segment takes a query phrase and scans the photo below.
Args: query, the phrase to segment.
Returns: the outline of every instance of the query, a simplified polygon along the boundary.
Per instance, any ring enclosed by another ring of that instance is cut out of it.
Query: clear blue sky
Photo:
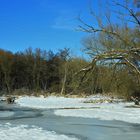
[[[72,50],[74,54],[78,53],[82,47],[81,42],[81,38],[87,34],[75,31],[78,24],[76,17],[80,14],[84,17],[88,17],[89,13],[89,0],[0,0],[0,48],[12,51],[13,52],[22,51],[31,46],[33,48],[39,48],[56,51],[61,48],[68,47]],[[97,0],[93,0],[93,7],[97,12],[101,10],[97,6]],[[101,0],[102,3],[105,0]]]

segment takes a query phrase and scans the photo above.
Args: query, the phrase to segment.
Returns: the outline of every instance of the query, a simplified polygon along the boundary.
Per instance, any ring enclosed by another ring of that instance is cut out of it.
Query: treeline
[[[10,94],[14,93],[18,91],[18,94],[30,94],[35,93],[46,94],[55,92],[59,94],[80,94],[89,95],[99,93],[109,93],[121,96],[129,96],[139,94],[140,90],[138,81],[136,77],[132,74],[130,72],[125,66],[119,66],[114,68],[114,65],[108,64],[98,63],[94,69],[86,75],[86,79],[83,79],[83,73],[76,74],[79,70],[85,67],[90,64],[87,60],[70,56],[69,49],[65,49],[61,50],[54,54],[52,51],[44,51],[38,48],[38,49],[33,50],[30,48],[22,52],[13,53],[4,50],[0,50],[0,94]]]
[[[44,51],[38,48],[34,50],[30,48],[22,52],[18,52],[14,54],[11,52],[0,49],[0,88],[1,94],[6,93],[11,93],[15,91],[16,90],[21,90],[29,92],[29,91],[33,91],[37,92],[41,91],[61,93],[62,94],[67,93],[71,93],[75,89],[76,85],[74,77],[74,73],[75,73],[81,68],[88,64],[86,60],[78,58],[71,58],[69,53],[69,49],[67,49],[59,50],[56,54],[51,51]]]

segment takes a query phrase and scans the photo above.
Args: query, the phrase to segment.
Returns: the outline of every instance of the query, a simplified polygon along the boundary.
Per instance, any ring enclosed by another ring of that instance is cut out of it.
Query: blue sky
[[[81,32],[75,31],[79,23],[77,21],[77,17],[80,13],[87,21],[91,19],[87,16],[89,15],[89,8],[90,0],[0,0],[0,48],[12,51],[13,52],[22,51],[29,47],[36,48],[41,48],[46,50],[50,50],[56,51],[65,47],[71,48],[73,54],[76,55],[76,54],[81,55],[80,51],[82,47],[81,40],[86,34]],[[95,11],[97,12],[101,10],[97,6],[97,0],[93,0],[92,4]],[[100,0],[101,3],[105,0]],[[97,24],[94,21],[93,24]]]

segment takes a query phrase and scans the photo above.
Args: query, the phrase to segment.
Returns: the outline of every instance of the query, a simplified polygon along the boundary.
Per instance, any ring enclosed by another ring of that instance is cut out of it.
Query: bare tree
[[[93,42],[90,38],[88,41],[88,47],[86,47],[88,52],[92,57],[92,62],[86,67],[80,70],[77,74],[83,72],[84,72],[84,74],[83,78],[85,77],[87,73],[94,69],[97,63],[97,62],[102,61],[102,60],[111,62],[113,59],[115,64],[121,64],[125,65],[133,72],[134,72],[139,80],[140,82],[140,20],[138,16],[137,15],[138,12],[136,12],[128,6],[130,4],[124,5],[117,2],[114,2],[116,7],[120,7],[121,8],[128,14],[126,18],[123,19],[124,23],[124,25],[119,25],[112,22],[110,18],[106,15],[105,16],[108,22],[107,26],[105,23],[101,22],[102,20],[97,17],[95,13],[91,9],[90,13],[98,23],[98,27],[97,28],[90,24],[89,24],[79,17],[78,20],[80,21],[79,30],[85,32],[90,33],[92,36]],[[114,12],[119,15],[121,17],[125,17],[125,15],[124,14],[119,12],[120,11]],[[121,22],[122,24],[122,18],[118,19],[121,20],[120,24]],[[129,24],[130,25],[132,26],[130,28]]]
[[[67,70],[68,72],[67,65],[67,60],[69,56],[69,49],[67,48],[63,49],[65,50],[60,50],[60,56],[63,61],[63,64],[62,64],[64,68],[63,67],[64,73],[64,75],[62,79],[62,85],[60,94],[63,95],[64,91],[65,93],[65,88],[67,77]]]

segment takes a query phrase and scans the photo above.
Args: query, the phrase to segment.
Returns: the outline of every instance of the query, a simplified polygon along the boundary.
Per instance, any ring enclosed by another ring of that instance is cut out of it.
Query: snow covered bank
[[[30,127],[28,125],[24,125],[12,126],[12,125],[8,123],[4,125],[0,125],[0,138],[2,138],[2,140],[78,140],[78,139],[71,137],[69,137],[65,135],[60,135],[52,131],[47,131],[42,129],[42,128],[34,126]]]
[[[59,116],[70,116],[74,117],[93,118],[98,118],[104,120],[116,120],[128,122],[133,123],[139,123],[140,125],[140,108],[126,108],[126,106],[130,106],[134,104],[132,103],[119,103],[109,103],[108,102],[102,103],[84,103],[85,101],[92,100],[98,100],[106,98],[104,97],[100,97],[98,96],[86,98],[73,98],[55,97],[51,97],[53,96],[45,98],[43,97],[23,97],[19,98],[16,102],[20,105],[25,107],[42,108],[52,108],[56,109],[54,113]],[[100,107],[98,108],[95,107]]]
[[[46,98],[42,97],[30,97],[27,96],[19,98],[16,102],[20,105],[25,107],[38,108],[73,108],[84,107],[88,107],[92,106],[91,104],[87,104],[83,103],[84,99],[85,98],[69,98],[59,97],[51,96]]]
[[[100,101],[102,101],[106,103],[112,99],[109,97],[98,95],[94,96],[91,96],[87,98],[70,98],[60,97],[52,96],[45,98],[43,96],[39,97],[29,96],[31,97],[27,96],[21,97],[20,98],[16,100],[16,104],[17,103],[22,106],[26,107],[37,108],[56,108],[54,109],[59,108],[72,108],[89,107],[95,107],[99,105]],[[92,104],[94,103],[92,102],[98,102],[96,103]],[[116,99],[113,100],[116,101]],[[119,101],[118,98],[117,101]]]

